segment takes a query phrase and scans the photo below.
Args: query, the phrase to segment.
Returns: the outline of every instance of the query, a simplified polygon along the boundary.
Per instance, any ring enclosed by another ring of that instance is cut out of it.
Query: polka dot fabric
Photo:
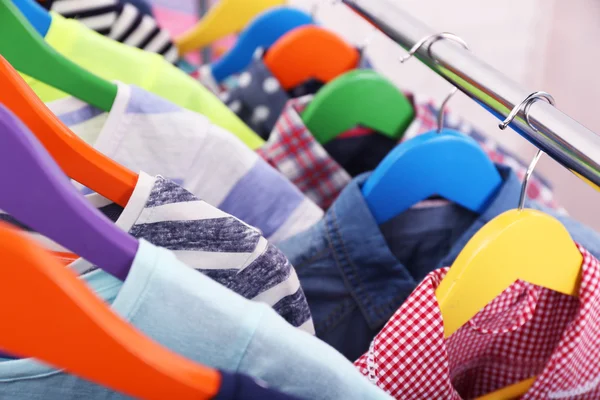
[[[518,280],[448,339],[444,339],[443,321],[434,292],[449,269],[440,269],[429,274],[388,322],[372,342],[369,351],[355,362],[355,366],[375,384],[397,399],[469,399],[481,396],[525,379],[538,376],[533,385],[521,399],[600,399],[600,270],[598,260],[580,246],[583,257],[581,285],[578,298],[564,295]]]
[[[271,73],[261,59],[255,59],[248,69],[239,75],[236,88],[228,92],[223,92],[220,96],[222,101],[257,133],[267,140],[289,98],[287,92],[281,88],[279,82]]]

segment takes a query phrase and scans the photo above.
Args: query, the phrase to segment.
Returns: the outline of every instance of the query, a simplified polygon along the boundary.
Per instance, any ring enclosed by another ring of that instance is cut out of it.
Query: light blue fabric
[[[451,265],[468,241],[488,222],[503,212],[517,208],[521,184],[514,172],[506,166],[496,165],[503,179],[503,184],[480,216],[455,204],[424,208],[413,208],[379,226],[368,208],[361,191],[362,186],[369,176],[369,173],[358,176],[345,188],[320,222],[311,228],[278,245],[295,268],[309,304],[318,337],[330,344],[351,360],[357,359],[367,350],[373,338],[424,277],[432,270]],[[584,225],[532,201],[526,201],[526,207],[541,210],[559,219],[568,230],[574,240],[583,246],[596,257],[600,257],[600,235]]]
[[[178,261],[173,253],[141,240],[139,250],[127,279],[122,283],[99,269],[82,277],[102,298],[111,304],[115,311],[151,338],[188,358],[212,367],[236,373],[243,373],[265,381],[272,387],[304,399],[390,399],[387,395],[368,381],[344,357],[322,341],[291,326],[270,308],[263,304],[249,301],[222,286]],[[29,400],[122,399],[126,397],[51,368],[30,359],[0,361],[0,398]],[[119,365],[115,363],[115,373],[128,374],[129,371],[119,371]]]

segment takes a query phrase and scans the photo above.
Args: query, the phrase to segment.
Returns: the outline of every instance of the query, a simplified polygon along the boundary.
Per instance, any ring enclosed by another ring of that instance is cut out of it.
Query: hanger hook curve
[[[326,3],[327,3],[331,6],[335,6],[337,4],[342,2],[342,0],[329,0],[328,2],[324,0],[316,0],[311,6],[310,10],[310,14],[313,19],[315,19],[319,10],[321,4]]]
[[[537,129],[533,125],[530,120],[529,115],[529,110],[532,104],[541,99],[545,100],[550,104],[554,106],[555,105],[555,101],[554,97],[550,94],[546,92],[542,91],[536,91],[527,96],[522,102],[514,107],[504,121],[499,124],[499,128],[502,130],[506,129],[509,125],[516,117],[521,109],[522,107],[525,117],[526,121],[530,128],[537,132]]]
[[[427,36],[421,39],[410,49],[406,55],[400,57],[400,62],[403,63],[413,57],[419,49],[425,45],[427,45],[428,56],[432,59],[437,63],[437,60],[435,60],[431,52],[431,46],[436,42],[443,39],[450,40],[462,45],[465,49],[470,50],[468,45],[463,39],[456,35],[452,33],[448,32],[442,32]]]
[[[426,45],[427,47],[428,56],[437,63],[431,52],[431,46],[436,42],[443,39],[453,41],[459,44],[467,50],[470,50],[466,42],[458,36],[449,32],[441,32],[443,33],[432,34],[421,39],[408,51],[407,55],[401,57],[399,62],[403,63],[413,57],[420,48]],[[441,105],[437,115],[437,134],[441,133],[444,125],[444,117],[446,106],[449,101],[459,89],[453,87],[444,100]]]
[[[537,130],[531,122],[529,116],[529,110],[532,104],[541,99],[545,100],[554,107],[555,103],[553,96],[546,92],[540,91],[530,93],[521,103],[514,107],[504,121],[499,124],[499,128],[502,130],[506,129],[518,114],[522,107],[525,119],[530,128],[537,132]],[[542,150],[538,150],[527,170],[522,184],[518,207],[519,211],[523,210],[526,197],[528,183],[537,164],[542,155],[544,154]]]

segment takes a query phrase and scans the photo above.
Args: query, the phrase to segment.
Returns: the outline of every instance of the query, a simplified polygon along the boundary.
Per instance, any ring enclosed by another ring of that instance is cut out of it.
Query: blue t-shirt
[[[306,399],[389,399],[390,397],[363,377],[353,365],[334,349],[315,337],[292,326],[267,305],[248,300],[185,265],[170,251],[140,239],[139,249],[127,278],[123,283],[100,269],[81,276],[100,297],[112,305],[112,309],[155,341],[192,360],[216,369],[247,375],[266,382],[269,386],[284,393]],[[30,359],[0,360],[0,398],[32,400],[123,399],[127,397]],[[115,373],[128,374],[115,364]]]

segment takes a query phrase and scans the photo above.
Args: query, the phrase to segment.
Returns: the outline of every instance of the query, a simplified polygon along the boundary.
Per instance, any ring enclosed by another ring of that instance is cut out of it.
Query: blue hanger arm
[[[400,214],[419,202],[435,195],[441,196],[475,212],[480,213],[502,184],[502,179],[494,164],[475,140],[456,131],[445,130],[441,133],[431,132],[418,136],[399,145],[387,155],[365,183],[362,189],[363,195],[372,213],[379,224],[383,223]]]
[[[52,20],[50,13],[33,0],[13,0],[13,2],[24,16],[26,17],[29,22],[42,37],[45,37],[50,27]]]
[[[277,7],[267,11],[256,17],[240,35],[234,47],[227,52],[222,58],[211,65],[211,71],[216,81],[221,82],[230,76],[243,71],[250,65],[255,51],[259,48],[268,48],[274,44],[277,40],[291,30],[301,26],[308,25],[313,23],[312,17],[308,14],[300,10],[289,7]]]
[[[0,179],[5,190],[0,191],[0,208],[22,223],[67,248],[121,280],[126,278],[139,246],[137,240],[116,226],[89,203],[74,187],[48,153],[30,131],[4,105],[0,104]]]

